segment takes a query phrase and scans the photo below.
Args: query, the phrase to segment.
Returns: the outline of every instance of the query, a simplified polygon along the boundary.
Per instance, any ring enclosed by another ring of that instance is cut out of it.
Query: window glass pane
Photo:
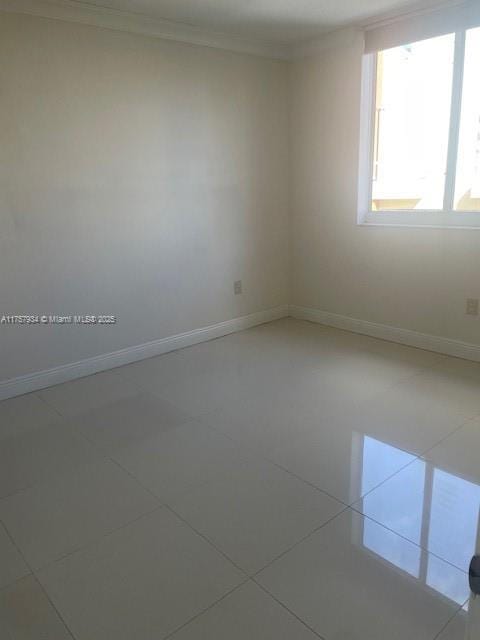
[[[468,597],[468,590],[467,581],[455,567],[444,562],[432,554],[427,554],[428,562],[427,569],[426,584],[445,596],[459,605],[463,605]]]
[[[419,579],[421,556],[422,551],[419,546],[407,543],[404,539],[365,517],[364,524],[363,543],[364,547],[372,551],[379,556],[413,576]]]
[[[475,552],[478,534],[480,507],[480,489],[478,485],[441,470],[435,468],[434,475],[428,546],[429,550],[440,557],[447,558],[458,567],[467,568]]]
[[[448,146],[455,36],[450,34],[439,37],[383,51],[377,54],[377,79],[376,88],[374,157],[372,195],[372,210],[401,210],[405,209],[430,210],[442,209],[443,205]]]
[[[459,145],[454,206],[456,210],[480,211],[480,60],[480,28],[467,31],[466,42],[464,76]]]
[[[363,513],[368,517],[378,522],[388,522],[390,527],[395,531],[409,540],[417,544],[421,544],[422,526],[424,511],[426,462],[419,462],[411,466],[405,471],[408,481],[396,488],[394,498],[396,510],[392,510],[392,505],[385,501],[382,491],[372,491],[364,496],[362,504]],[[408,518],[403,515],[408,513]]]
[[[414,456],[404,451],[368,436],[363,436],[363,460],[361,480],[361,495],[365,495],[381,483],[384,479],[392,474],[392,469],[399,468],[414,460]]]

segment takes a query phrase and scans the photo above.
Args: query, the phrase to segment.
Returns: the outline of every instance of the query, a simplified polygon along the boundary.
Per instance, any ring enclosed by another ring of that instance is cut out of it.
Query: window
[[[479,78],[480,54],[480,28],[467,31],[465,47],[465,57],[458,151],[456,167],[456,182],[454,200],[454,209],[461,211],[467,211],[471,210],[480,211],[480,87]]]
[[[477,78],[480,65],[480,28],[473,28],[367,54],[364,61],[362,131],[363,135],[360,180],[360,223],[480,227],[480,83]]]

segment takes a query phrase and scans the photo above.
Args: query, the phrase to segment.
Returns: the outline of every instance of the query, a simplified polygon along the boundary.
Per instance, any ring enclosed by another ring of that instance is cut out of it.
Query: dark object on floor
[[[469,570],[469,576],[470,588],[472,592],[477,595],[480,595],[480,556],[476,554],[472,559]]]

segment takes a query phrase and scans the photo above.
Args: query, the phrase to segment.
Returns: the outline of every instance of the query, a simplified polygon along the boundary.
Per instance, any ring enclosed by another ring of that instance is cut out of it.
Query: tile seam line
[[[20,577],[13,580],[7,584],[1,587],[0,588],[0,595],[2,591],[6,591],[18,583],[19,583],[28,578],[35,578],[35,576],[33,572],[29,572],[24,575]]]
[[[22,559],[25,564],[26,568],[28,569],[28,573],[17,578],[6,584],[0,588],[0,592],[3,590],[7,589],[18,582],[24,579],[33,575],[33,572],[29,564],[26,560],[23,554],[17,545],[15,541],[9,531],[4,522],[0,518],[0,525],[4,530],[7,537],[10,541]]]
[[[73,468],[78,471],[94,465],[109,462],[109,458],[104,455],[101,458],[76,465],[67,471],[64,471],[57,474],[56,473],[37,482],[35,480],[33,483],[0,497],[0,506],[1,508],[2,501],[11,499],[27,492],[33,489],[43,487],[63,477],[71,472]],[[79,436],[80,439],[84,439],[83,436]]]
[[[419,548],[425,552],[430,554],[443,562],[468,575],[465,571],[456,565],[431,551],[427,548],[414,542],[398,532],[366,514],[357,507],[355,505],[366,498],[369,494],[377,490],[386,483],[415,463],[420,461],[432,464],[430,460],[425,457],[428,453],[458,432],[471,422],[475,420],[477,415],[468,419],[454,430],[445,436],[433,446],[419,454],[417,457],[374,488],[370,490],[363,496],[354,502],[349,506],[352,510],[387,530]]]
[[[438,360],[432,365],[420,366],[418,370],[406,376],[387,384],[385,388],[377,393],[372,394],[372,396],[365,401],[359,401],[359,407],[374,401],[383,394],[408,381],[416,377],[423,375],[427,372],[435,373],[435,366],[451,356],[439,356]],[[173,406],[180,410],[185,410],[161,395],[161,390],[153,391],[140,384],[135,380],[124,373],[117,371],[118,374],[123,381],[133,385],[139,392],[148,393],[156,397],[169,402]],[[33,392],[35,396],[56,412],[60,416],[67,420],[71,420],[72,418],[63,413],[52,404],[43,398],[42,399],[41,392]],[[191,415],[192,419],[201,419],[205,413],[212,413],[207,411],[191,414],[186,410],[187,415]],[[189,345],[176,350],[177,351],[184,351],[196,345]],[[222,340],[226,336],[220,336],[207,342],[215,340]],[[116,367],[105,371],[115,371],[122,367]],[[474,414],[473,418],[480,416],[480,412]],[[365,353],[372,353],[367,350],[359,350]],[[161,357],[168,354],[161,354],[157,356],[152,357]],[[46,389],[53,388],[60,385],[54,385],[50,387]],[[98,374],[91,374],[85,377],[90,377]],[[248,329],[244,329],[236,333],[240,333]],[[356,335],[358,335],[352,332],[347,332]],[[70,381],[75,383],[75,380]]]
[[[118,370],[127,365],[121,365],[117,367],[113,367],[104,371],[91,374],[81,377],[90,377],[102,373],[106,373],[116,371],[123,381],[133,385],[139,391],[148,392],[147,388],[137,382],[139,381]],[[384,391],[389,389],[416,376],[420,375],[426,371],[435,371],[434,366],[430,365],[421,365],[418,370],[389,384]],[[65,418],[69,418],[64,414],[53,404],[44,399],[40,394],[44,391],[70,382],[74,382],[78,379],[76,379],[50,386],[38,391],[30,392],[52,409],[59,415]],[[136,362],[143,362],[143,360],[147,360],[155,358],[160,358],[165,354],[184,351],[196,345],[188,345],[174,350],[174,351],[144,359],[130,364],[136,364]],[[375,355],[375,352],[368,349],[360,349],[360,353],[367,353]],[[228,336],[219,336],[205,342],[211,342],[215,340],[220,340]],[[449,356],[439,356],[439,359],[433,364],[437,364]],[[241,333],[249,329],[242,329],[235,333]],[[347,332],[352,335],[359,335],[349,331]],[[263,324],[269,324],[277,321],[271,321]],[[380,339],[381,342],[390,342],[386,341]],[[29,395],[28,393],[22,395]],[[151,391],[149,393],[155,393]]]
[[[40,402],[44,404],[47,407],[51,409],[61,418],[65,418],[65,416],[54,406],[42,397],[39,393],[35,392],[33,392],[34,397],[35,397],[40,400]],[[23,396],[18,396],[21,397]]]
[[[158,506],[149,513],[152,513],[158,509],[164,509],[168,510],[198,535],[202,537],[209,545],[214,548],[216,552],[220,554],[229,562],[234,565],[236,569],[241,571],[248,579],[248,574],[223,552],[214,545],[210,540],[197,530],[187,521],[176,512],[168,503],[164,501],[142,482],[132,473],[113,457],[107,456],[105,457],[114,464],[131,478],[136,484],[147,492],[152,497],[157,501]],[[106,535],[110,535],[120,529],[117,529]],[[84,439],[93,444],[85,435]],[[140,518],[144,515],[150,515],[148,514],[143,514]]]
[[[147,487],[121,464],[117,460],[111,459],[115,464],[132,478],[160,503],[158,509],[164,509],[169,511],[186,526],[191,529],[194,533],[202,538],[211,547],[245,576],[248,580],[250,576],[234,561],[224,552],[220,549],[202,533],[198,530],[189,522],[179,514],[175,510],[170,504],[161,500],[158,496]]]
[[[104,539],[124,529],[142,519],[154,513],[163,509],[173,511],[168,504],[161,501],[149,488],[144,485],[132,474],[118,462],[114,459],[107,456],[103,458],[103,462],[107,461],[111,462],[129,476],[135,483],[149,494],[158,504],[152,509],[147,511],[115,528],[110,530],[80,546],[46,563],[37,568],[32,568],[27,561],[27,565],[34,576],[38,573],[65,559],[82,551],[92,547]],[[3,525],[15,546],[20,552],[23,559],[24,556],[15,543],[4,521],[1,518],[0,521]],[[174,514],[199,535],[201,534],[174,512]],[[219,552],[227,559],[232,562],[224,553],[216,549]],[[214,545],[203,536],[201,537],[208,541],[210,547]],[[85,436],[84,439],[91,443]],[[237,570],[241,568],[236,566]]]
[[[201,424],[208,427],[212,430],[228,438],[237,446],[244,447],[250,452],[254,454],[256,458],[276,467],[305,484],[315,489],[326,496],[347,507],[352,507],[355,503],[364,498],[370,493],[378,488],[404,470],[409,466],[418,460],[422,460],[425,455],[434,448],[466,426],[470,422],[476,419],[477,415],[467,418],[459,425],[428,449],[424,450],[417,454],[402,448],[398,448],[404,453],[410,455],[413,459],[376,485],[359,498],[350,503],[348,503],[318,486],[275,461],[266,454],[257,455],[252,447],[243,445],[243,443],[236,439],[230,434],[221,430],[221,429],[213,426],[206,422],[201,421]],[[197,422],[201,419],[195,419]]]
[[[419,457],[429,461],[425,456],[426,456],[438,446],[442,444],[447,440],[455,435],[460,431],[476,420],[480,414],[476,414],[472,417],[468,417],[464,422],[442,438],[442,439],[437,442],[431,447],[425,450],[421,453]]]
[[[354,336],[365,336],[382,343],[393,344],[420,351],[425,351],[428,353],[435,353],[419,347],[413,347],[409,345],[405,345],[401,343],[397,343],[365,334],[361,334],[345,329],[341,329],[309,320],[296,319],[294,316],[286,316],[292,318],[293,318],[299,321],[323,327],[327,329],[332,329],[335,331],[344,332]],[[427,370],[435,371],[436,366],[446,359],[451,358],[464,360],[462,358],[458,358],[444,354],[437,354],[437,358],[432,364],[424,365],[419,365],[420,370],[408,377],[412,377],[421,373]],[[114,371],[128,365],[163,356],[169,353],[181,352],[195,345],[188,345],[183,347],[179,347],[165,354],[160,354],[156,356],[151,356],[141,360],[105,370],[105,372]],[[145,389],[132,378],[119,371],[117,372],[123,379],[123,380],[134,384],[139,389]],[[44,389],[39,391],[29,392],[32,393],[58,412],[58,410],[41,397],[40,394]],[[376,351],[367,347],[358,347],[359,351],[375,355]],[[218,336],[206,341],[207,343],[224,338],[228,336]],[[241,329],[234,333],[241,333],[250,330],[248,329]],[[269,324],[277,322],[277,320],[272,320],[263,324]],[[52,385],[45,388],[48,389],[59,385]],[[81,377],[89,377],[97,374],[90,374],[86,376]],[[62,384],[67,384],[70,380],[66,383],[59,383]]]
[[[42,393],[51,389],[79,381],[88,378],[105,373],[116,372],[123,381],[131,385],[136,389],[138,393],[152,393],[141,386],[134,380],[130,378],[120,371],[116,371],[121,367],[114,367],[103,371],[90,374],[64,382],[55,384],[36,391],[29,392],[22,395],[33,395],[50,408],[62,418],[67,421],[72,421],[80,414],[71,415],[65,414],[50,401],[42,397]],[[123,397],[117,400],[110,401],[97,407],[92,407],[91,410],[92,410],[113,404],[123,399]],[[129,365],[121,365],[125,367]]]
[[[34,574],[38,574],[47,569],[48,569],[57,563],[61,562],[72,556],[82,551],[89,549],[106,538],[122,530],[135,523],[143,518],[148,516],[163,508],[163,505],[159,504],[152,509],[147,511],[115,528],[103,533],[96,537],[87,541],[86,543],[71,550],[54,559],[50,560],[38,567],[31,567]]]
[[[450,624],[455,618],[462,610],[468,600],[467,598],[467,601],[455,611],[455,612],[448,620],[435,636],[432,640],[439,640],[444,631],[445,631]]]
[[[387,478],[359,498],[350,503],[348,503],[333,495],[317,486],[311,482],[305,479],[284,467],[280,464],[272,461],[275,466],[291,475],[295,478],[310,486],[330,498],[338,502],[345,507],[350,507],[357,502],[362,499],[372,491],[378,488],[385,482],[391,479],[398,473],[402,471],[407,467],[418,459],[418,457],[414,457],[416,458],[407,463],[402,467],[393,473]]]
[[[164,506],[168,510],[178,518],[182,523],[190,528],[194,533],[202,538],[211,547],[219,554],[231,564],[248,580],[251,576],[239,565],[233,559],[229,557],[227,553],[222,550],[211,540],[204,534],[193,526],[191,523],[178,513],[176,512],[174,508],[167,504]]]
[[[330,494],[293,473],[267,458],[262,456],[262,459],[269,463],[274,465],[286,472],[297,479],[310,486],[311,486],[325,495],[336,500],[338,502],[343,505],[347,508],[349,507],[358,513],[356,509],[331,495]],[[475,414],[474,416],[467,419],[466,422],[461,425],[453,431],[440,440],[435,445],[418,456],[414,460],[403,467],[398,471],[384,481],[378,485],[373,489],[371,491],[375,490],[385,482],[386,482],[396,475],[398,473],[423,456],[427,452],[440,444],[441,442],[455,433],[471,420],[474,420],[476,416],[480,415],[480,414]],[[158,501],[158,497],[146,487],[138,481],[138,479],[127,471],[126,469],[115,460],[107,456],[105,459],[107,459],[118,465],[122,469],[126,472],[141,486],[146,490]],[[390,388],[395,386],[403,381],[407,380],[422,374],[426,371],[435,369],[431,366],[426,366],[428,367],[423,367],[418,371],[407,377],[392,384]],[[52,405],[42,398],[39,394],[35,393],[36,396],[43,402],[53,409],[57,413],[62,417],[68,420],[68,416],[60,412],[56,407]],[[134,382],[129,378],[120,372],[118,372],[122,379],[131,383],[140,391],[144,391],[144,388]],[[87,438],[80,434],[76,434],[78,435],[87,441],[104,455],[106,453],[100,449],[97,445]],[[307,537],[324,526],[334,518],[342,513],[347,509],[343,509],[326,523],[317,528],[305,537]],[[117,530],[122,528],[135,521],[135,519],[110,532],[104,535],[109,535]],[[190,527],[200,535],[202,535],[186,521],[183,521]],[[170,509],[169,505],[163,504],[156,508],[160,508],[160,506],[164,506]],[[439,362],[445,358],[443,356],[439,356]],[[181,351],[190,347],[185,347],[181,349],[176,350]],[[237,444],[240,444],[233,439],[231,440]],[[294,547],[299,543],[295,543],[290,550]],[[149,514],[142,514],[141,518],[142,517]],[[215,429],[209,425],[206,425],[213,429]],[[174,510],[175,515],[179,516]],[[221,340],[221,337],[215,339]],[[222,435],[226,435],[229,437],[227,433]],[[370,493],[369,491],[364,497]],[[155,508],[152,512],[156,510]],[[212,543],[209,541],[210,545]],[[226,556],[230,561],[232,561]],[[368,350],[365,352],[369,352]],[[77,549],[77,551],[81,549]]]
[[[77,640],[75,636],[61,613],[53,601],[43,585],[39,580],[35,572],[20,548],[17,544],[7,527],[2,521],[4,527],[9,538],[30,571],[29,575],[23,577],[23,578],[32,577],[35,582],[44,594],[53,609],[66,630],[73,640]]]
[[[235,587],[217,601],[208,607],[205,611],[198,614],[191,620],[184,623],[183,627],[194,619],[199,616],[239,588],[250,580],[256,584],[263,590],[279,603],[282,607],[288,611],[302,623],[320,638],[322,638],[302,620],[287,608],[283,603],[279,601],[266,589],[255,580],[256,575],[265,569],[271,564],[290,551],[296,546],[322,528],[327,524],[350,508],[355,512],[358,513],[356,509],[350,505],[346,505],[345,508],[326,522],[308,534],[301,540],[295,543],[286,551],[281,554],[260,570],[251,577],[247,577],[245,581]],[[204,539],[227,559],[231,562],[233,561],[221,552],[204,536],[193,527],[191,526],[189,522],[180,517],[169,505],[164,505],[160,504],[158,507],[119,527],[103,535],[102,538],[108,536],[142,518],[147,516],[163,507],[165,507],[170,510],[194,531]],[[21,580],[31,575],[39,585],[59,617],[65,625],[68,632],[73,638],[75,637],[71,631],[63,618],[51,600],[48,594],[32,569],[21,551],[17,546],[14,540],[11,538],[10,533],[5,525],[4,525],[8,535],[17,550],[25,562],[26,566],[30,568],[31,572],[28,576],[24,576],[17,580]],[[480,414],[476,414],[468,419],[461,425],[456,429],[447,435],[429,449],[428,449],[418,456],[412,462],[408,464],[384,481],[385,482],[392,478],[398,473],[430,451],[442,442],[453,435],[462,428],[469,422],[475,420]],[[336,500],[341,504],[346,504],[342,501],[340,501],[321,489],[297,476],[288,470],[266,458],[261,458],[273,464],[294,477],[311,486],[322,493]],[[34,392],[34,395],[61,417],[67,420],[70,419],[38,394]],[[407,378],[404,378],[393,384],[392,387],[407,379],[410,379],[422,374],[427,370],[434,370],[434,367],[427,367],[413,374]],[[148,391],[141,386],[137,384],[130,379],[120,374],[124,380],[126,380],[131,383],[140,391]],[[462,608],[461,606],[460,606],[439,633],[435,636],[436,638],[441,634],[445,627],[449,624]],[[158,501],[158,497],[154,493],[149,491],[146,487],[141,484],[135,476],[129,474],[137,483],[145,489]],[[56,562],[67,556],[77,552],[89,545],[85,545],[71,552],[65,556],[52,562]],[[113,462],[126,472],[128,473],[128,471],[114,459],[107,457],[107,459]],[[378,524],[396,535],[401,535],[379,523]],[[98,450],[100,449],[92,442],[88,438],[84,438]],[[178,629],[166,636],[168,638],[178,631]],[[383,482],[372,490],[372,491],[378,488]],[[450,565],[459,570],[461,570],[454,565]],[[413,544],[414,544],[406,538],[404,539]],[[451,564],[441,558],[440,559],[445,562]],[[377,522],[371,518],[364,516],[374,521]],[[427,550],[424,550],[428,553],[432,553]],[[243,572],[240,567],[236,567],[239,569]],[[93,540],[91,544],[94,544]]]
[[[263,454],[258,455],[252,447],[244,444],[237,440],[228,433],[223,431],[219,428],[214,427],[208,423],[200,422],[200,423],[216,433],[228,438],[232,443],[241,448],[243,448],[253,455],[252,460],[261,461],[286,473],[302,483],[314,489],[318,492],[346,507],[350,506],[350,505],[309,481],[296,474],[270,458]],[[248,464],[249,460],[245,459],[246,463]]]
[[[72,639],[76,640],[77,637],[70,628],[66,621],[64,617],[51,598],[50,595],[44,586],[39,580],[37,576],[34,573],[34,578],[36,582],[39,586],[43,592],[60,619],[64,625],[68,633],[71,635]]]
[[[352,506],[351,509],[357,514],[395,535],[424,552],[432,556],[468,577],[468,572],[432,551],[425,547],[419,544],[414,542],[404,535],[387,526],[383,523],[368,515],[356,508]],[[465,606],[463,602],[461,606]]]
[[[74,468],[78,471],[85,469],[92,465],[108,462],[111,462],[120,467],[138,483],[142,488],[146,490],[159,502],[158,496],[156,496],[145,487],[139,483],[138,479],[131,474],[114,459],[109,456],[104,449],[73,426],[73,419],[60,414],[63,420],[45,426],[58,426],[62,424],[78,440],[86,442],[99,455],[99,459],[83,462],[76,464],[67,471],[60,472],[59,474],[54,474],[39,481],[34,481],[30,484],[8,494],[0,497],[0,507],[3,500],[7,500],[38,487],[45,486],[67,474]]]
[[[258,575],[268,568],[298,546],[304,542],[309,538],[319,532],[319,531],[349,510],[353,510],[349,506],[345,506],[342,510],[331,517],[326,521],[305,535],[300,539],[294,543],[287,549],[282,552],[259,569],[250,576],[252,579],[256,579]]]
[[[320,634],[304,620],[284,603],[268,590],[265,586],[258,582],[254,576],[250,579],[261,589],[274,600],[291,615],[318,638],[321,640],[326,640],[326,638]]]
[[[286,552],[282,554],[255,574],[251,576],[251,579],[261,588],[306,626],[320,638],[326,640],[323,636],[321,636],[304,621],[293,612],[261,583],[257,579],[258,575],[283,556],[294,548],[294,546]],[[436,640],[450,623],[458,614],[469,600],[469,597],[463,603],[459,605],[456,603],[457,607],[452,615],[445,624],[434,637],[432,640]],[[346,509],[332,519],[332,520],[339,516],[347,510],[352,510],[359,515],[366,517],[385,529],[390,531],[396,535],[403,538],[403,537],[372,519],[356,511],[350,507]],[[467,574],[438,556],[431,554],[463,573]],[[305,537],[301,542],[304,541],[323,527],[321,527]],[[419,546],[404,538],[408,542],[418,548],[421,548]]]
[[[228,597],[233,594],[242,587],[250,582],[252,580],[250,578],[246,577],[242,582],[231,589],[217,600],[209,605],[204,609],[193,616],[162,638],[162,640],[168,640],[171,638],[198,618],[202,616]]]
[[[428,453],[464,428],[467,424],[475,419],[475,417],[465,419],[465,421],[434,444],[433,446],[423,450],[418,455],[402,449],[404,452],[414,456],[414,459],[405,465],[400,469],[371,489],[358,499],[348,506],[353,507],[356,503],[365,498],[372,492],[377,490],[387,482],[393,479],[397,475],[403,472],[410,466],[419,461],[423,461],[431,464],[431,461],[424,457],[428,454]]]
[[[401,538],[411,545],[438,559],[442,562],[452,567],[452,568],[468,577],[468,573],[446,560],[436,554],[413,542],[404,536],[386,526],[385,525],[366,515],[354,508],[349,506],[336,515],[323,525],[319,527],[307,535],[287,550],[283,552],[258,571],[251,575],[252,579],[256,579],[259,574],[279,560],[285,555],[291,551],[298,545],[304,542],[309,538],[320,531],[325,526],[343,514],[347,511],[351,511],[363,518],[365,518],[385,530]],[[468,598],[459,606],[459,610],[463,607],[468,600]],[[454,616],[459,611],[457,610]]]
[[[270,564],[286,553],[291,550],[316,531],[323,527],[349,508],[349,506],[335,499],[343,508],[337,513],[336,513],[326,521],[297,541],[286,550],[263,567],[251,575],[239,565],[226,553],[217,546],[211,539],[196,528],[186,519],[177,512],[173,506],[166,502],[161,502],[160,508],[165,508],[171,512],[186,525],[202,538],[237,569],[249,579],[256,575]],[[159,500],[158,496],[149,489],[117,461],[113,459],[111,460],[135,480],[155,498]],[[334,498],[315,487],[313,488],[333,499]]]
[[[226,559],[245,575],[250,576],[244,570],[208,538],[177,513],[169,504],[161,501],[158,496],[142,483],[115,459],[107,456],[101,448],[83,434],[77,434],[73,427],[68,423],[68,428],[79,437],[90,444],[103,456],[103,460],[108,460],[117,466],[130,476],[136,483],[150,494],[158,503],[155,508],[129,521],[118,527],[107,532],[83,545],[36,569],[32,568],[28,562],[26,563],[33,574],[47,567],[87,548],[144,517],[149,515],[159,509],[165,508],[171,511],[182,521]],[[322,524],[311,531],[252,575],[255,576],[298,545],[350,508],[354,512],[366,517],[372,521],[425,551],[437,557],[444,562],[461,571],[457,566],[415,543],[393,530],[363,513],[353,506],[355,502],[349,505],[326,492],[267,458],[261,456],[262,460],[277,467],[303,483],[311,487],[345,507]],[[461,429],[469,422],[475,419],[477,413],[439,441],[432,447],[422,453],[409,463],[364,495],[361,499],[365,498],[370,492],[374,491],[418,460],[427,452]],[[12,494],[13,496],[46,483],[40,483],[36,485],[32,485]],[[10,538],[12,538],[4,521],[0,519]],[[225,433],[234,443],[240,444]],[[211,429],[216,431],[214,427],[207,425]]]

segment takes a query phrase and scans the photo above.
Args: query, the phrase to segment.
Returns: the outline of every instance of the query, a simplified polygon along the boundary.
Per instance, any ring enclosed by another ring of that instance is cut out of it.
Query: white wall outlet
[[[235,295],[239,295],[242,294],[242,281],[240,280],[234,282],[234,293]]]
[[[477,299],[467,299],[466,302],[466,314],[469,315],[474,316],[478,316],[479,314],[479,300]]]

